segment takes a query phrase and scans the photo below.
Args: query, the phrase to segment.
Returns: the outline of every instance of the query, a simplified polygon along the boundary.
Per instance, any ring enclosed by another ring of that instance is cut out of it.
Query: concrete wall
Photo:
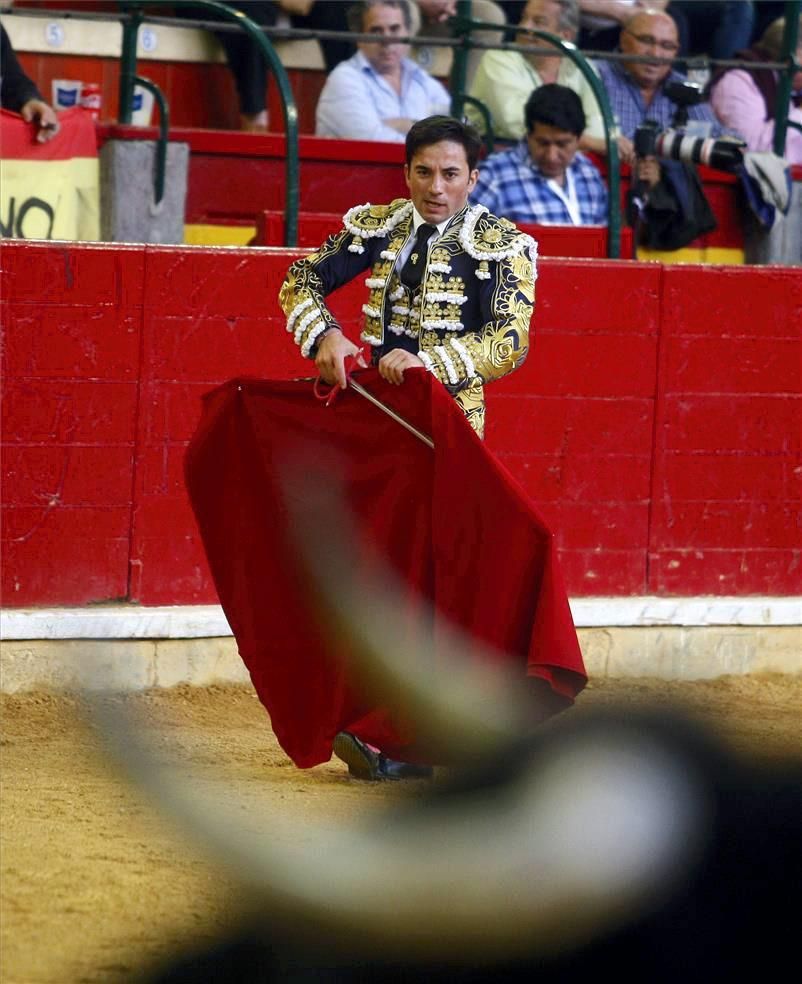
[[[5,639],[0,654],[0,691],[8,694],[41,689],[139,690],[151,687],[168,687],[183,683],[204,687],[215,683],[248,683],[250,678],[231,635],[220,635],[221,612],[203,610],[205,618],[198,616],[196,605],[190,610],[154,610],[139,611],[129,606],[115,610],[92,627],[92,615],[85,609],[70,613],[20,613],[19,619],[6,613],[4,631],[13,636],[18,628],[33,637],[37,632],[50,638]],[[650,677],[669,680],[711,679],[724,675],[769,674],[802,674],[802,627],[779,623],[789,614],[775,603],[769,620],[774,624],[682,625],[579,626],[578,633],[587,671],[591,678]],[[193,623],[189,631],[204,624],[207,635],[171,638],[163,623],[169,619],[174,629],[181,623]],[[574,605],[577,624],[584,618]],[[92,638],[69,637],[91,632]],[[46,618],[48,626],[34,624]]]

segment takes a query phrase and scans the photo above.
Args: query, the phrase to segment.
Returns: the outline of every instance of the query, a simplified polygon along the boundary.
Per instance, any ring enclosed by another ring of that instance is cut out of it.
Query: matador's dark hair
[[[462,145],[465,151],[469,170],[473,171],[477,164],[482,145],[481,137],[473,126],[448,116],[431,116],[418,121],[412,125],[406,136],[406,162],[408,167],[419,149],[444,141],[450,141]]]

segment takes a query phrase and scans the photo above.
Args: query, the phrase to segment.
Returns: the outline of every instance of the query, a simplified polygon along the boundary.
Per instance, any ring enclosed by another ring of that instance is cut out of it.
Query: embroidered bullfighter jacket
[[[405,335],[422,363],[452,393],[480,437],[484,430],[484,385],[518,368],[527,355],[530,318],[533,312],[536,269],[536,242],[505,219],[491,215],[483,205],[467,206],[456,214],[430,249],[419,290],[413,293],[400,281],[398,257],[413,231],[413,206],[410,200],[398,199],[387,205],[366,204],[350,209],[343,218],[343,229],[329,238],[318,251],[291,264],[278,298],[287,318],[287,326],[305,357],[315,357],[317,340],[329,327],[340,327],[326,306],[324,297],[365,270],[369,297],[362,309],[364,318],[360,339],[372,347],[374,362]]]

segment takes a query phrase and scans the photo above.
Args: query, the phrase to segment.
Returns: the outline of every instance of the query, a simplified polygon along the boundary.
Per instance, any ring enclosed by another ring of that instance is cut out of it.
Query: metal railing
[[[534,29],[516,28],[516,33],[524,33],[542,41],[546,41],[574,63],[590,86],[597,102],[602,116],[608,165],[608,232],[607,253],[610,258],[620,258],[621,248],[620,170],[617,143],[614,136],[616,127],[604,85],[580,50],[574,44],[548,32]],[[487,30],[506,31],[511,26],[473,20],[470,16],[471,0],[459,0],[455,29],[464,42],[455,50],[451,81],[452,89],[452,114],[461,116],[466,97],[464,91],[468,54],[474,44],[469,36],[473,30]],[[500,42],[498,47],[509,47]],[[496,47],[483,44],[482,47]]]
[[[780,83],[778,87],[775,115],[775,128],[773,145],[774,153],[780,156],[784,156],[788,124],[802,130],[798,124],[789,121],[788,116],[793,74],[802,67],[796,61],[795,55],[799,36],[799,20],[802,3],[798,0],[787,0],[784,11],[785,25],[782,58],[787,61],[787,68],[780,76]]]
[[[472,38],[473,31],[522,32],[516,25],[485,22],[471,18],[471,0],[458,0],[456,16],[448,22],[455,36],[447,38],[416,35],[402,40],[419,45],[453,48],[454,54],[451,77],[452,113],[460,117],[466,101],[475,105],[489,123],[486,108],[466,94],[468,56],[472,50],[513,50],[571,58],[592,89],[602,115],[608,159],[609,200],[608,205],[608,256],[617,257],[620,253],[620,174],[614,122],[604,86],[588,62],[589,57],[616,61],[681,62],[690,70],[715,67],[752,69],[771,68],[779,73],[773,149],[781,157],[784,153],[788,126],[801,130],[800,125],[788,119],[792,77],[801,68],[795,57],[802,0],[786,0],[783,49],[780,61],[761,63],[698,56],[669,59],[627,55],[617,52],[580,51],[573,44],[548,33],[530,29],[522,31],[550,44],[545,48],[506,42],[490,43]],[[174,5],[204,7],[224,18],[224,23],[181,21],[181,26],[198,26],[208,30],[242,29],[253,39],[278,84],[287,139],[285,225],[287,245],[296,245],[299,206],[298,115],[286,71],[268,38],[275,40],[376,40],[371,34],[349,32],[258,26],[245,15],[215,0],[173,0]],[[160,105],[160,142],[165,145],[169,114],[166,102],[155,84],[136,75],[136,43],[138,29],[142,22],[176,25],[175,18],[143,14],[146,7],[163,6],[163,0],[119,0],[127,12],[120,15],[124,34],[120,84],[120,122],[131,122],[134,85],[149,87]],[[105,15],[26,8],[24,14],[95,19]]]
[[[648,57],[635,57],[611,52],[580,52],[574,45],[546,32],[509,25],[502,25],[474,20],[471,16],[472,0],[458,0],[456,17],[450,22],[459,41],[454,47],[454,63],[451,76],[452,100],[452,114],[461,117],[466,98],[472,105],[478,102],[465,94],[468,56],[472,48],[538,51],[524,46],[500,42],[496,45],[473,41],[471,35],[474,30],[506,31],[514,27],[517,35],[523,33],[548,42],[573,61],[591,87],[603,118],[608,165],[608,256],[616,259],[620,254],[621,224],[619,163],[617,143],[613,138],[616,128],[606,91],[601,81],[589,64],[586,55],[622,61],[670,61]],[[727,67],[770,67],[780,73],[775,112],[774,153],[783,157],[788,125],[802,131],[802,126],[788,118],[793,75],[802,68],[795,57],[799,34],[799,21],[802,0],[786,0],[784,13],[785,27],[780,61],[760,66],[735,60],[716,60],[705,58],[669,60],[691,62],[695,68],[709,68],[712,64]],[[480,104],[479,108],[487,122],[489,115],[487,108]],[[437,43],[433,38],[428,43]]]
[[[203,8],[242,30],[253,40],[277,83],[285,126],[286,151],[285,170],[285,240],[288,246],[297,246],[299,198],[298,113],[286,71],[274,48],[261,28],[243,13],[215,0],[171,0],[175,6],[190,6]],[[161,0],[122,0],[121,5],[127,15],[123,20],[123,37],[120,78],[120,123],[131,123],[135,84],[143,84],[153,92],[159,102],[160,113],[163,109],[162,124],[167,115],[166,102],[155,84],[136,75],[136,52],[138,31],[143,20],[145,7],[161,4]],[[163,126],[163,143],[167,141]]]
[[[154,202],[157,207],[161,204],[164,194],[167,157],[167,147],[170,121],[167,101],[159,87],[149,79],[138,75],[133,75],[133,83],[146,89],[152,93],[159,109],[159,137],[156,147],[154,167]],[[130,122],[130,111],[129,118],[127,122]]]

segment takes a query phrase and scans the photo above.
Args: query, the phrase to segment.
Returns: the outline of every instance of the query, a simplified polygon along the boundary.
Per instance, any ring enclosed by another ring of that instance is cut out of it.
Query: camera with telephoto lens
[[[677,107],[670,128],[661,131],[657,121],[646,119],[636,128],[633,140],[635,153],[639,158],[650,157],[679,160],[692,164],[699,164],[725,171],[733,171],[742,161],[746,142],[733,138],[712,138],[686,134],[684,129],[688,121],[688,107],[704,102],[704,91],[698,84],[686,81],[675,80],[665,83],[664,93]]]

